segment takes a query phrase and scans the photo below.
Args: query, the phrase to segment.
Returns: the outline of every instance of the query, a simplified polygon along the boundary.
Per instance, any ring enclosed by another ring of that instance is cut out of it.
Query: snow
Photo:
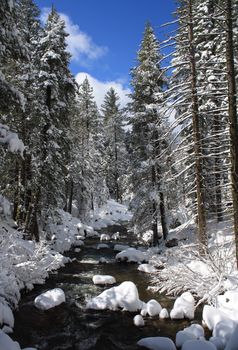
[[[181,319],[186,318],[190,319],[190,320],[194,318],[195,306],[195,302],[194,298],[190,292],[184,292],[181,296],[176,299],[172,310],[171,311],[170,315],[171,319]]]
[[[105,285],[108,284],[112,284],[116,283],[116,279],[112,276],[108,275],[94,275],[93,278],[93,283],[96,284],[101,284]]]
[[[155,316],[159,315],[162,309],[161,305],[156,301],[156,300],[153,299],[149,300],[146,304],[146,306],[142,309],[146,309],[146,313],[147,312],[149,316]]]
[[[13,341],[10,337],[1,330],[0,331],[0,349],[3,350],[21,350],[20,346],[19,346],[18,342]]]
[[[115,240],[119,240],[120,238],[120,234],[121,233],[118,232],[114,233],[111,237],[111,239]]]
[[[146,273],[153,273],[157,272],[157,269],[153,266],[149,264],[141,264],[138,266],[138,270]]]
[[[145,324],[143,317],[141,315],[137,315],[133,318],[133,322],[135,326],[139,327],[143,327]]]
[[[94,212],[92,216],[91,222],[91,226],[96,230],[99,230],[108,226],[113,225],[119,222],[127,222],[131,220],[132,216],[131,212],[130,212],[126,206],[119,203],[111,199],[112,200],[108,200],[106,204],[100,208],[97,208]]]
[[[233,332],[225,348],[225,350],[237,350],[238,348],[238,327],[237,325]]]
[[[182,350],[217,350],[215,346],[215,345],[208,341],[204,340],[189,340],[185,342],[182,347]]]
[[[0,298],[0,324],[4,324],[12,328],[14,327],[14,319],[13,314],[11,309],[5,300],[1,297]]]
[[[114,251],[122,251],[127,249],[131,247],[127,245],[117,244],[115,244],[114,247]]]
[[[8,146],[8,150],[13,153],[15,153],[19,152],[22,158],[23,158],[23,154],[25,149],[25,147],[21,139],[19,139],[18,135],[15,133],[10,131],[8,126],[0,124],[0,144],[7,144]]]
[[[98,244],[97,247],[98,251],[100,249],[106,249],[110,247],[108,246],[110,245],[106,244],[100,243],[102,244]]]
[[[224,350],[225,347],[223,342],[221,338],[215,337],[210,337],[209,342],[210,342],[216,346],[217,350]]]
[[[209,330],[213,330],[218,323],[222,321],[224,321],[230,323],[231,320],[229,318],[224,312],[213,306],[207,305],[205,305],[203,309],[203,312],[202,317],[204,322],[209,329]]]
[[[59,288],[55,288],[53,289],[48,291],[42,294],[35,298],[34,303],[35,306],[39,309],[43,310],[47,310],[54,307],[59,305],[64,302],[65,302],[65,295],[63,290]]]
[[[146,337],[148,338],[143,338],[137,342],[137,345],[145,347],[152,350],[176,350],[176,348],[172,340],[166,337]],[[203,350],[205,350],[204,348]]]
[[[185,342],[189,340],[193,340],[197,339],[195,335],[191,332],[187,330],[183,330],[178,332],[177,332],[176,336],[176,340],[175,342],[177,347],[182,347],[182,346]]]
[[[116,310],[121,309],[132,312],[142,309],[142,303],[139,298],[138,291],[136,286],[133,282],[129,281],[125,281],[118,286],[108,289],[103,292],[98,296],[88,301],[86,307],[88,309],[104,310],[105,309]]]
[[[110,235],[106,234],[101,234],[100,239],[102,242],[104,240],[109,241],[110,239]]]
[[[80,247],[84,245],[84,242],[81,240],[76,240],[73,244],[74,247]]]
[[[147,261],[148,261],[148,255],[145,253],[140,251],[135,248],[129,248],[127,249],[122,251],[115,256],[116,260],[123,261],[141,263]]]
[[[169,318],[169,314],[167,309],[166,308],[162,308],[162,309],[159,314],[160,319],[165,319]]]

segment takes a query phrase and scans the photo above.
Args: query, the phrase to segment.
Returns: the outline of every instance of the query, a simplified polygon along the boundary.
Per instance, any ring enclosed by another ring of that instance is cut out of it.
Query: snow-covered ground
[[[101,229],[119,222],[125,222],[129,221],[132,217],[132,215],[125,205],[120,204],[113,200],[108,200],[106,204],[100,208],[96,209],[91,215],[91,220],[90,224],[95,230],[99,230]],[[118,239],[115,236],[114,239]]]

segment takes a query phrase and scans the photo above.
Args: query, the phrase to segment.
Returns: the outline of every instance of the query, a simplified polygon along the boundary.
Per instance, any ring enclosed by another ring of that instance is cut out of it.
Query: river
[[[40,350],[129,350],[138,349],[136,342],[143,337],[152,336],[168,336],[174,339],[177,331],[190,324],[187,320],[176,321],[166,320],[160,320],[156,318],[145,317],[145,327],[137,327],[132,324],[135,313],[124,312],[85,310],[86,300],[99,294],[108,287],[97,286],[93,285],[92,276],[98,274],[107,274],[115,277],[118,284],[124,281],[133,281],[137,286],[139,293],[140,299],[146,302],[151,299],[155,299],[161,303],[162,307],[172,308],[174,300],[163,295],[153,293],[147,290],[150,276],[137,270],[138,264],[116,263],[114,259],[116,253],[113,249],[114,243],[109,243],[110,248],[97,250],[98,239],[87,239],[81,252],[76,253],[72,250],[66,255],[76,259],[71,263],[51,274],[44,285],[36,285],[34,290],[22,296],[18,309],[15,313],[15,323],[13,339],[18,341],[22,347],[32,346]],[[44,292],[55,287],[62,288],[66,296],[66,302],[54,308],[47,311],[38,310],[34,305],[35,297]],[[121,236],[119,243],[123,244],[128,243],[128,233],[124,226],[113,226],[101,232],[107,233],[120,232]],[[103,256],[110,261],[106,264],[98,264],[99,259]]]

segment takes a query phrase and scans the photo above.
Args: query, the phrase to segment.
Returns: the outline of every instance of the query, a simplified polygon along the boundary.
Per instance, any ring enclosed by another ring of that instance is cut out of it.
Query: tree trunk
[[[164,195],[162,191],[159,193],[160,199],[160,209],[161,223],[162,227],[163,239],[166,240],[168,235],[168,231],[167,224],[166,215],[165,206]]]
[[[199,249],[200,254],[205,254],[207,250],[206,220],[205,214],[204,191],[204,182],[202,174],[202,159],[201,138],[199,118],[199,111],[197,89],[197,76],[195,58],[194,40],[193,33],[193,21],[192,0],[189,0],[188,5],[189,35],[190,57],[191,81],[192,103],[192,115],[193,137],[194,144],[195,164],[196,189],[197,205],[197,217],[198,225],[197,229],[198,233]]]
[[[227,32],[226,43],[226,55],[227,67],[228,89],[228,97],[229,119],[230,143],[231,170],[232,191],[233,207],[234,227],[234,231],[236,250],[236,256],[237,268],[238,266],[238,141],[237,143],[238,135],[237,108],[236,85],[235,77],[234,56],[233,34],[232,11],[232,0],[226,0],[226,23],[227,27],[226,34]]]
[[[67,211],[71,214],[72,212],[72,206],[73,196],[73,192],[74,186],[73,179],[71,179],[70,182],[69,187],[70,185],[69,194],[68,206]]]

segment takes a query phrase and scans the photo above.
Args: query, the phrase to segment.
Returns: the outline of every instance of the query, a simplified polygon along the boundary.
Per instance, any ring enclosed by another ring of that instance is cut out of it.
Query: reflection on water
[[[92,277],[96,274],[106,274],[113,275],[119,283],[128,280],[133,281],[137,286],[141,300],[146,301],[153,298],[157,299],[163,307],[172,308],[173,300],[158,294],[154,294],[146,289],[149,279],[148,275],[137,270],[138,264],[116,263],[114,259],[116,252],[113,251],[113,245],[109,243],[110,249],[96,250],[96,240],[85,241],[85,246],[80,253],[69,252],[69,256],[77,259],[59,270],[57,274],[53,273],[43,286],[36,286],[32,292],[22,297],[19,309],[15,314],[15,328],[13,337],[20,343],[23,348],[30,345],[40,350],[113,350],[121,349],[126,350],[137,349],[136,343],[141,337],[152,336],[168,336],[174,338],[176,332],[188,325],[188,321],[182,321],[160,320],[156,318],[145,317],[145,327],[141,328],[133,326],[133,318],[136,313],[104,311],[85,310],[84,307],[88,299],[97,295],[103,291],[105,287],[92,285]],[[35,308],[33,303],[36,296],[49,289],[56,287],[62,288],[66,295],[66,302],[53,309],[42,311]],[[120,231],[126,234],[125,228],[110,227],[106,233]],[[99,260],[102,256],[109,260],[109,264],[98,264]],[[126,236],[119,242],[125,244],[128,238]]]

